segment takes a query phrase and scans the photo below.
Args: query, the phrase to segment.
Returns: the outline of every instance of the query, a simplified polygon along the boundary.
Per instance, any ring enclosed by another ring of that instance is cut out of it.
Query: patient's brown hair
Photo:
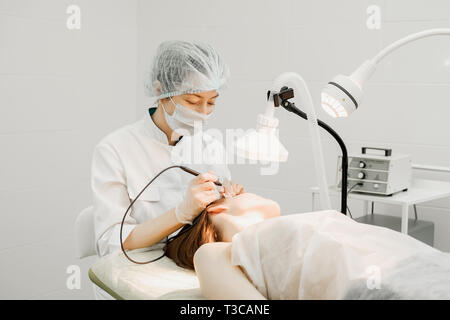
[[[206,243],[221,241],[207,212],[205,208],[200,214],[199,221],[188,231],[168,243],[165,249],[165,255],[173,260],[178,266],[194,270],[193,258],[195,253],[200,246]]]

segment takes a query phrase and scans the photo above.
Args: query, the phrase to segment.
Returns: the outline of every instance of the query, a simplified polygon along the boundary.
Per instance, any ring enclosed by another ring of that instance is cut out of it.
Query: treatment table
[[[194,271],[179,267],[170,259],[167,256],[149,264],[134,264],[125,257],[121,251],[117,251],[104,257],[99,258],[89,269],[89,277],[92,282],[114,298],[121,300],[205,300],[201,293],[197,276]],[[147,261],[158,257],[163,253],[162,249],[149,250],[147,249],[137,249],[126,253],[136,261]]]

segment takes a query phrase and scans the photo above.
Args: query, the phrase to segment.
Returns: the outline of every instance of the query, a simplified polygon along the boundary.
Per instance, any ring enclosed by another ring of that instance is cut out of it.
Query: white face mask
[[[170,99],[175,106],[175,109],[172,115],[168,114],[163,107],[165,114],[165,118],[167,123],[171,129],[175,130],[179,129],[183,129],[187,131],[192,135],[194,132],[194,126],[202,124],[202,128],[206,126],[208,118],[210,117],[210,114],[204,114],[183,106],[179,104],[175,104],[171,97]]]

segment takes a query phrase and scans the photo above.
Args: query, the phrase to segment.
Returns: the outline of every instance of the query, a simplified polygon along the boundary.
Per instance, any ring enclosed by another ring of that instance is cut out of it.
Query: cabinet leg
[[[401,227],[401,231],[402,233],[407,234],[408,232],[408,221],[409,217],[408,216],[409,206],[407,205],[402,205],[402,212]]]
[[[364,200],[363,205],[363,215],[368,215],[369,213],[369,202],[368,200]]]

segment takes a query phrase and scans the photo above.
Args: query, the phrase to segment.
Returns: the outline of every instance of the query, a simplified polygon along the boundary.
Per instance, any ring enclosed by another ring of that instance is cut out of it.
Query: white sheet
[[[358,223],[339,212],[333,210],[282,216],[267,220],[251,226],[234,235],[232,242],[232,265],[240,265],[259,292],[269,299],[341,299],[352,284],[361,279],[370,278],[371,284],[379,278],[383,286],[383,278],[387,277],[396,263],[405,258],[420,252],[436,252],[437,250],[407,235],[385,228]]]
[[[90,269],[102,283],[116,294],[126,300],[146,300],[159,299],[176,300],[180,299],[187,300],[203,300],[197,277],[194,271],[182,268],[178,266],[170,259],[166,257],[152,263],[143,265],[135,264],[126,259],[121,251],[117,251],[99,259],[94,264]],[[127,252],[129,256],[138,261],[147,261],[160,256],[164,251],[160,250],[137,249]]]

